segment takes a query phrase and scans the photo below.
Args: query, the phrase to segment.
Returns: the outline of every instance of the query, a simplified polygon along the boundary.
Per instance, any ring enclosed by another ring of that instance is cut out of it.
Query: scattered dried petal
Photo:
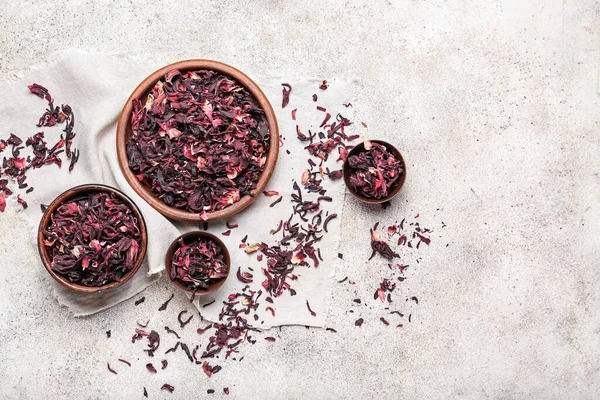
[[[178,320],[180,324],[180,327],[183,328],[190,322],[193,317],[193,314],[191,314],[187,320],[183,320],[182,317],[185,314],[189,312],[186,310],[182,310],[178,315]]]
[[[161,388],[161,390],[166,390],[170,392],[171,393],[173,393],[175,389],[173,386],[165,383]]]
[[[130,367],[131,367],[131,363],[123,359],[118,358],[120,359],[117,360],[129,366]]]
[[[287,84],[288,83],[283,83],[282,85],[281,83],[282,89],[282,109],[286,107],[289,103],[289,99],[292,89],[291,85]]]
[[[174,296],[174,292],[169,298],[169,299],[164,302],[159,308],[158,311],[162,311],[166,310],[169,303],[173,298]]]
[[[107,366],[108,370],[114,374],[118,374],[117,373],[114,369],[112,369],[109,363],[107,363]]]
[[[311,308],[309,303],[307,299],[306,304],[306,305],[310,313],[313,317],[316,317],[317,315]]]

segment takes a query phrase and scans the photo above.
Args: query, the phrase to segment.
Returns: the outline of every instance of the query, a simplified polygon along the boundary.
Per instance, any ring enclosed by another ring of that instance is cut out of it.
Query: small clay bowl
[[[167,251],[165,259],[165,266],[167,273],[173,284],[186,293],[191,294],[195,294],[195,296],[202,296],[210,294],[218,290],[225,282],[230,274],[231,266],[231,261],[229,253],[224,243],[216,236],[207,232],[201,231],[191,231],[183,234],[173,241]],[[227,273],[225,277],[210,285],[208,289],[189,290],[189,289],[177,280],[171,278],[171,271],[174,253],[180,247],[179,240],[182,239],[185,244],[189,244],[199,238],[210,240],[214,242],[221,247],[223,254],[225,263],[227,267]]]
[[[345,184],[352,195],[363,202],[371,204],[379,204],[390,200],[397,195],[404,184],[406,177],[406,165],[401,154],[393,145],[381,140],[370,140],[370,142],[379,144],[384,146],[388,152],[392,154],[401,163],[403,170],[402,176],[386,197],[382,198],[374,198],[366,197],[356,192],[356,191],[350,181],[350,167],[348,162],[349,156],[357,155],[365,150],[364,146],[364,142],[357,145],[349,152],[343,166],[343,175]]]
[[[38,230],[38,250],[43,263],[46,269],[51,276],[62,285],[77,292],[86,293],[100,293],[105,291],[122,285],[135,275],[143,262],[147,249],[147,231],[145,221],[142,214],[136,204],[128,197],[123,193],[113,187],[97,184],[86,184],[69,189],[57,197],[48,207],[44,213],[40,222]],[[51,216],[62,203],[77,196],[83,195],[91,192],[96,192],[113,193],[131,209],[137,219],[141,235],[141,241],[137,259],[130,271],[122,277],[120,281],[116,282],[112,282],[102,286],[87,286],[74,283],[51,269],[51,265],[52,261],[45,247],[43,231],[51,222]]]
[[[172,219],[197,222],[201,221],[200,214],[169,206],[153,194],[149,188],[137,179],[134,173],[129,167],[126,149],[126,143],[132,136],[131,124],[132,106],[133,99],[140,98],[144,104],[148,95],[158,80],[162,79],[167,72],[177,69],[183,72],[202,69],[215,70],[236,80],[251,93],[265,113],[270,133],[270,147],[264,168],[252,196],[245,195],[237,202],[221,210],[207,213],[207,221],[217,220],[231,217],[249,206],[265,188],[274,170],[278,158],[279,146],[279,133],[275,113],[269,101],[257,84],[246,75],[232,66],[217,61],[197,59],[193,60],[180,61],[166,66],[153,73],[141,82],[128,99],[122,111],[118,122],[116,138],[118,158],[121,169],[127,181],[137,194],[163,215]]]

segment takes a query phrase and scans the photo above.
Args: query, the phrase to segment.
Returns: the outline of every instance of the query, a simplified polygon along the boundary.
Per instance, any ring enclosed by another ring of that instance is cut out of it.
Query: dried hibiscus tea
[[[107,363],[107,367],[110,372],[116,375],[118,373],[113,369],[112,369],[109,363]]]
[[[349,156],[347,160],[350,168],[350,182],[356,193],[365,197],[379,199],[384,198],[390,194],[391,189],[398,184],[404,171],[401,161],[396,159],[394,155],[387,151],[386,147],[378,143],[366,141],[364,143],[364,151],[356,155]]]
[[[237,273],[237,277],[241,282],[246,283],[251,283],[253,280],[253,274],[252,274],[249,272],[241,272],[241,267],[239,267]]]
[[[172,385],[164,383],[160,390],[166,390],[170,392],[171,393],[173,393],[175,389]]]
[[[286,83],[281,83],[282,89],[282,108],[284,108],[288,105],[289,101],[289,99],[292,89],[291,85],[290,85]]]
[[[172,293],[170,297],[159,307],[158,311],[163,311],[167,309],[168,305],[170,302],[174,297],[174,293]]]
[[[197,213],[205,220],[209,212],[223,209],[237,202],[245,195],[252,195],[265,165],[269,148],[269,130],[264,111],[246,88],[232,78],[212,70],[182,71],[172,70],[157,82],[146,99],[134,99],[131,121],[133,136],[127,143],[126,148],[130,168],[141,182],[151,190],[153,194],[169,206]]]
[[[179,246],[173,255],[173,259],[170,274],[171,279],[184,285],[188,290],[193,291],[201,289],[207,289],[213,284],[226,277],[228,268],[225,262],[223,250],[220,245],[209,239],[199,238],[186,245],[183,239],[179,239]]]
[[[126,360],[120,358],[117,360],[129,366],[130,367],[131,367],[131,363]]]
[[[132,209],[113,193],[91,192],[73,198],[64,202],[55,210],[50,219],[50,224],[43,231],[45,248],[51,260],[51,269],[70,281],[81,285],[97,287],[113,282],[117,282],[132,269],[138,258],[141,241],[141,234],[138,221]]]
[[[307,308],[312,316],[315,317],[318,315],[312,310],[308,301],[307,299],[306,304]]]
[[[178,320],[180,324],[180,327],[183,328],[190,322],[193,317],[193,314],[190,315],[189,318],[188,318],[184,320],[183,317],[184,313],[185,314],[189,312],[186,310],[182,310],[178,315]]]
[[[370,260],[374,257],[376,253],[380,254],[383,257],[389,260],[399,256],[399,254],[393,251],[387,243],[382,240],[379,233],[377,229],[379,223],[376,223],[371,230],[371,243],[372,253],[368,260]]]

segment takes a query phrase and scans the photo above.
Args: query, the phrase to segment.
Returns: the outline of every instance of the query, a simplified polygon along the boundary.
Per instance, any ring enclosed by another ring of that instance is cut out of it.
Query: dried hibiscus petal
[[[160,343],[160,336],[156,331],[152,330],[151,330],[150,334],[147,336],[149,343],[149,347],[145,350],[149,352],[153,352],[154,351],[159,347]]]
[[[288,105],[289,101],[290,94],[292,90],[292,86],[286,83],[282,83],[284,84],[281,84],[282,88],[282,108],[284,108]]]
[[[311,308],[309,303],[307,299],[306,304],[306,305],[310,313],[313,317],[316,317],[317,315]]]
[[[112,369],[109,363],[107,363],[107,367],[110,372],[114,374],[118,374],[117,373],[114,369]]]
[[[172,293],[170,297],[159,307],[158,311],[163,311],[167,309],[168,305],[170,302],[174,297],[174,293]]]
[[[279,198],[269,205],[269,207],[273,207],[277,204],[282,201],[283,197],[284,196],[280,196]]]
[[[129,366],[130,367],[131,367],[131,363],[126,360],[123,359],[119,359],[117,360]]]
[[[36,95],[41,98],[45,98],[48,102],[52,102],[53,100],[49,93],[47,89],[39,84],[34,83],[30,85],[28,85],[30,92]]]
[[[165,325],[165,330],[169,333],[170,333],[176,336],[178,338],[176,339],[181,339],[178,333],[175,331],[166,326]]]
[[[333,219],[337,217],[337,214],[333,213],[334,214],[330,214],[325,220],[323,224],[323,230],[326,232],[328,232],[327,227],[328,223]]]
[[[204,361],[202,365],[203,370],[208,377],[210,377],[214,374],[218,372],[222,369],[222,367],[218,365],[212,366],[206,361]]]
[[[369,260],[373,258],[376,253],[378,253],[385,258],[390,260],[395,257],[399,257],[398,253],[394,252],[386,242],[382,241],[379,233],[377,230],[378,223],[377,222],[371,230],[371,246],[373,251],[369,259]]]
[[[248,254],[251,254],[255,252],[260,248],[260,244],[256,243],[252,245],[247,245],[244,247],[244,251]]]
[[[188,311],[186,310],[182,310],[178,315],[178,320],[180,324],[180,327],[183,328],[190,322],[193,317],[193,314],[190,315],[188,319],[184,320],[182,318],[184,314],[188,313]]]
[[[241,282],[246,283],[251,283],[253,280],[253,274],[252,274],[248,272],[241,272],[241,267],[239,267],[237,273],[237,277]]]
[[[173,386],[165,383],[161,388],[161,390],[166,390],[170,392],[171,393],[173,393],[175,389]]]
[[[209,324],[207,327],[203,328],[198,328],[197,331],[198,334],[202,334],[208,330],[213,327],[213,324]]]

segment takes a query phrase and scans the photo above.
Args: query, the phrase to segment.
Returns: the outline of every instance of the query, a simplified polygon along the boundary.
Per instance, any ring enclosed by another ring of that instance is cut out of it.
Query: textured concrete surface
[[[598,398],[600,391],[600,297],[599,293],[600,195],[600,140],[598,136],[600,107],[600,4],[592,0],[402,1],[351,1],[289,2],[273,1],[179,1],[175,2],[107,1],[6,2],[0,14],[0,78],[7,79],[30,64],[52,59],[53,52],[70,47],[87,48],[109,52],[156,53],[164,57],[165,63],[185,58],[212,58],[231,63],[253,76],[357,78],[356,120],[368,124],[359,133],[397,143],[410,165],[405,189],[387,210],[365,207],[347,196],[343,221],[344,270],[337,273],[357,282],[335,286],[328,324],[339,333],[290,326],[271,333],[279,339],[274,344],[263,341],[244,348],[244,362],[227,364],[224,370],[210,379],[182,359],[172,360],[164,372],[149,377],[141,349],[128,342],[136,320],[145,318],[176,327],[176,312],[188,306],[183,296],[177,296],[164,314],[155,311],[171,291],[165,281],[145,291],[146,302],[136,308],[131,300],[94,317],[73,319],[47,295],[34,244],[24,243],[28,234],[11,208],[0,217],[13,228],[0,232],[0,393],[2,398],[140,398],[145,385],[153,398],[204,398],[207,388],[216,388],[216,399],[228,385],[232,398],[349,399],[376,398],[486,398],[519,399]],[[352,298],[372,299],[374,287],[388,272],[384,260],[369,261],[368,227],[377,221],[393,221],[419,213],[423,224],[436,227],[431,247],[418,253],[423,259],[405,274],[409,277],[396,291],[397,304],[414,315],[402,330],[378,322],[384,307],[370,300],[365,307],[354,306]],[[121,356],[137,362],[130,370],[115,360]],[[177,387],[174,394],[158,391],[165,381]],[[408,305],[402,297],[418,295],[419,305]],[[120,370],[119,376],[107,373],[107,360]],[[358,315],[367,321],[360,329],[353,326]]]

